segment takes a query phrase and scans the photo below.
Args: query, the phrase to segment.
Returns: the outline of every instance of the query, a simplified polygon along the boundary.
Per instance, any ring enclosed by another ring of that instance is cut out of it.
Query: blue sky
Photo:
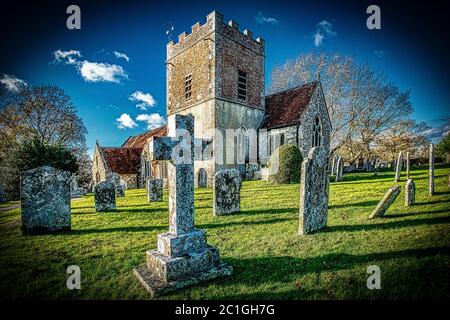
[[[12,4],[0,4],[0,13],[2,36],[2,49],[0,53],[0,85],[10,86],[20,79],[31,85],[48,84],[61,86],[71,97],[88,130],[87,144],[91,151],[97,138],[103,146],[119,146],[128,136],[138,134],[146,130],[149,124],[155,126],[160,124],[165,115],[165,57],[168,38],[166,31],[173,27],[173,40],[182,32],[190,33],[191,26],[197,21],[204,22],[208,13],[215,9],[224,14],[226,21],[233,19],[240,24],[241,29],[248,28],[266,40],[266,87],[270,85],[270,73],[274,66],[306,52],[339,52],[353,55],[361,62],[367,62],[386,73],[402,90],[411,89],[411,99],[415,109],[413,118],[427,123],[433,129],[430,136],[436,141],[443,131],[450,129],[445,118],[450,116],[448,29],[448,21],[439,3],[402,2],[390,3],[377,2],[381,9],[382,30],[370,30],[366,28],[366,8],[372,2],[360,1],[343,1],[338,3],[318,0],[312,2],[212,1],[192,2],[167,1],[159,3],[132,1],[97,2],[93,4],[81,1],[45,1],[37,5],[19,1]],[[67,30],[66,25],[66,9],[72,3],[81,7],[81,30]],[[318,31],[324,36],[320,45],[314,42],[314,34]],[[328,22],[323,29],[318,26],[322,21]],[[123,113],[122,120],[121,127],[117,120]]]

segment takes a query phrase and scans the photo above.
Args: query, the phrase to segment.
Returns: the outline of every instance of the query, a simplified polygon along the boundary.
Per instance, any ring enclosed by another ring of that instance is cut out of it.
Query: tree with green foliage
[[[302,155],[298,147],[292,144],[285,144],[276,149],[272,155],[269,162],[269,181],[278,184],[282,184],[299,183],[300,181],[301,166],[303,159]]]
[[[55,166],[73,172],[76,166],[72,162],[72,158],[76,158],[76,163],[80,169],[76,172],[78,181],[82,187],[88,183],[91,162],[87,153],[85,136],[87,131],[70,98],[63,89],[55,86],[27,86],[16,92],[0,92],[0,182],[11,196],[17,196],[19,192],[20,171],[33,167],[45,164]],[[68,151],[72,156],[67,155]]]
[[[436,152],[437,156],[442,158],[442,159],[448,163],[450,162],[450,132],[448,132],[443,138],[436,146]]]
[[[49,166],[74,173],[78,170],[77,158],[65,147],[60,145],[53,145],[45,143],[36,138],[21,144],[14,154],[15,162],[18,168],[21,172],[42,166]]]

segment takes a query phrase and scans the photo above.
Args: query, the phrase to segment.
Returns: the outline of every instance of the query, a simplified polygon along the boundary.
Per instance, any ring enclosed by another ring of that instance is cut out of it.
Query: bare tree
[[[274,92],[283,90],[315,80],[320,76],[329,113],[332,124],[331,141],[331,152],[339,149],[347,155],[346,160],[352,163],[361,156],[370,158],[373,154],[372,149],[375,139],[388,129],[411,113],[413,109],[409,99],[409,91],[402,91],[393,83],[388,81],[385,75],[381,72],[373,70],[368,64],[358,65],[353,57],[338,54],[328,55],[322,53],[318,55],[306,54],[275,68],[272,74],[272,83],[269,91]]]
[[[42,143],[61,145],[70,149],[81,148],[85,145],[85,136],[87,131],[81,119],[77,114],[76,110],[69,96],[61,89],[55,86],[37,86],[30,88],[26,87],[17,94],[2,101],[2,108],[0,111],[0,136],[11,138],[12,134],[16,139],[25,138],[38,138]]]

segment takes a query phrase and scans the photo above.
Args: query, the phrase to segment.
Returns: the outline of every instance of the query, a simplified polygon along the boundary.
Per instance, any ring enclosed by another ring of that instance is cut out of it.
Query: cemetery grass
[[[243,182],[241,212],[230,216],[212,217],[212,188],[195,189],[195,214],[196,226],[207,231],[209,243],[219,248],[223,260],[235,268],[232,277],[218,279],[183,289],[158,299],[438,299],[447,299],[449,295],[450,191],[448,184],[449,166],[436,165],[435,194],[432,198],[427,195],[427,168],[413,169],[412,174],[417,187],[416,205],[408,208],[404,207],[404,174],[401,183],[402,193],[383,218],[369,220],[368,216],[390,186],[394,186],[394,171],[381,172],[376,178],[372,173],[345,174],[343,183],[331,183],[328,227],[320,232],[305,236],[297,236],[298,226],[299,185],[278,186],[260,181]],[[72,202],[72,231],[49,235],[22,236],[20,230],[20,209],[0,213],[0,286],[1,298],[93,299],[148,299],[149,295],[133,275],[133,269],[145,262],[145,250],[156,248],[156,235],[168,229],[167,201],[148,204],[144,190],[126,190],[126,197],[117,199],[117,212],[95,213],[92,194]],[[69,265],[78,265],[81,269],[81,290],[70,291],[66,287],[66,270]],[[367,268],[372,264],[381,268],[381,290],[367,290]]]

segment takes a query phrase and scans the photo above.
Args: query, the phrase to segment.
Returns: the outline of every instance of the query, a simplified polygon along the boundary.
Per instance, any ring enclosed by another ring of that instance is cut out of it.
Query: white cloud
[[[420,134],[429,138],[430,139],[437,138],[441,138],[443,137],[450,132],[450,120],[448,120],[447,123],[444,124],[440,126],[432,128],[430,128],[420,133]]]
[[[54,61],[59,63],[62,62],[66,64],[75,64],[79,61],[76,59],[82,57],[81,52],[78,50],[70,50],[64,51],[60,49],[53,51]]]
[[[315,46],[318,47],[322,45],[325,38],[325,37],[336,36],[337,32],[333,30],[333,25],[329,22],[325,20],[323,20],[316,25],[316,30],[313,35],[313,41]]]
[[[27,84],[24,80],[20,79],[13,75],[3,74],[1,78],[0,79],[0,83],[4,85],[8,91],[17,92],[22,88],[26,86],[27,86]]]
[[[119,129],[132,128],[134,128],[138,126],[136,122],[131,118],[129,114],[125,113],[123,113],[120,117],[116,119],[118,126]]]
[[[163,117],[157,113],[153,113],[151,114],[141,114],[136,117],[136,120],[139,121],[146,122],[147,124],[147,128],[150,130],[163,126],[167,123]]]
[[[278,24],[278,20],[275,18],[271,17],[267,17],[262,14],[262,12],[258,12],[258,15],[254,17],[256,24],[262,24],[266,23],[274,25],[276,25]]]
[[[128,55],[127,54],[116,51],[113,52],[116,57],[116,58],[120,59],[121,58],[127,61],[128,63],[130,60],[130,59]]]
[[[148,93],[145,93],[141,91],[135,91],[129,96],[129,100],[133,101],[134,102],[139,102],[136,106],[138,109],[143,110],[147,110],[147,108],[152,107],[156,105],[156,101],[152,95]]]
[[[85,81],[90,82],[107,82],[120,83],[121,79],[125,78],[125,79],[129,78],[127,74],[121,66],[113,64],[93,62],[85,60],[78,65],[78,69],[81,75]]]

